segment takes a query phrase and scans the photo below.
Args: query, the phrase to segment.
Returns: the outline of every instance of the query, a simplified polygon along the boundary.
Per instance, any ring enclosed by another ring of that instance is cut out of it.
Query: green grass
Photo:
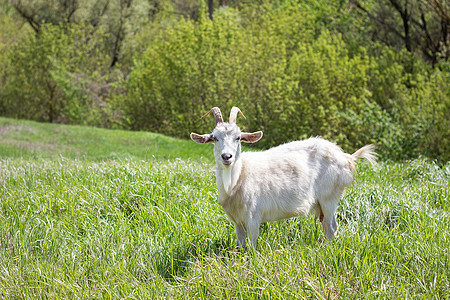
[[[73,159],[97,161],[128,158],[126,159],[150,160],[155,157],[160,160],[177,158],[184,159],[192,158],[197,159],[204,158],[208,163],[213,160],[210,154],[211,148],[158,134],[145,132],[133,132],[121,130],[105,130],[99,128],[40,123],[30,121],[9,119],[0,117],[0,157],[20,157],[37,159],[46,158],[56,158],[60,156]]]
[[[150,133],[103,130],[86,127],[55,125],[0,119],[0,298],[12,299],[67,298],[197,299],[203,298],[246,299],[277,298],[283,299],[306,298],[330,299],[365,298],[427,298],[444,299],[450,297],[450,214],[449,187],[450,165],[442,167],[423,159],[401,163],[381,162],[373,168],[364,163],[359,164],[357,179],[341,201],[337,215],[339,225],[337,238],[332,242],[327,242],[318,223],[312,217],[291,219],[262,225],[258,250],[241,251],[235,247],[235,232],[217,201],[211,148]]]

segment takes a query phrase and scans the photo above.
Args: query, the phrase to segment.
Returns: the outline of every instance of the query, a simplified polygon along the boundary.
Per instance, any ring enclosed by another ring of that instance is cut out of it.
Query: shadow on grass
[[[186,277],[192,265],[206,258],[212,258],[220,261],[225,260],[231,257],[251,255],[255,249],[249,246],[244,249],[237,246],[237,244],[234,234],[220,238],[212,239],[205,238],[201,236],[193,237],[188,241],[173,248],[164,252],[155,253],[153,264],[156,272],[167,282],[172,283],[181,277]],[[276,247],[302,245],[302,247],[314,247],[319,243],[325,239],[322,230],[322,225],[317,223],[312,219],[299,218],[286,220],[279,223],[265,223],[261,224],[261,233],[258,241],[257,252],[268,247],[272,252]]]
[[[161,277],[170,283],[174,282],[178,278],[186,275],[191,265],[202,258],[202,257],[214,255],[220,258],[221,257],[226,258],[231,253],[235,253],[242,250],[236,246],[236,242],[230,237],[223,239],[194,239],[186,244],[179,246],[169,253],[161,254],[159,259],[154,259],[154,265],[157,272]]]

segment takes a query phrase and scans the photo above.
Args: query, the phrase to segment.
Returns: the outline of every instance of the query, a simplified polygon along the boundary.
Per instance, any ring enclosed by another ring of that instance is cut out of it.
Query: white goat
[[[262,152],[249,152],[241,153],[241,142],[255,143],[262,138],[262,131],[251,133],[243,133],[236,124],[237,112],[246,118],[236,106],[232,108],[228,124],[224,122],[219,108],[215,107],[202,117],[203,119],[213,111],[216,121],[216,126],[212,133],[202,135],[191,133],[191,139],[200,144],[213,142],[216,165],[216,179],[219,192],[219,202],[235,226],[239,245],[245,247],[246,234],[249,233],[253,246],[256,247],[260,224],[264,222],[268,222],[296,216],[306,215],[315,210],[316,216],[322,223],[325,234],[329,240],[333,239],[337,226],[335,215],[338,203],[346,187],[352,184],[355,171],[355,161],[359,158],[365,158],[373,164],[375,160],[374,145],[366,145],[351,155],[345,153],[335,144],[320,138],[310,138],[306,140],[287,143]]]

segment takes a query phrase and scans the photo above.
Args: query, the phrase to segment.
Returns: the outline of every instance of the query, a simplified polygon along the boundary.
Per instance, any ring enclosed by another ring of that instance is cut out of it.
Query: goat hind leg
[[[325,234],[327,238],[327,239],[331,241],[334,238],[336,230],[337,230],[337,224],[336,219],[334,214],[326,218],[324,215],[324,219],[322,223]]]
[[[318,202],[315,208],[315,218],[319,220],[320,222],[324,222],[323,221],[324,216],[319,203]]]
[[[325,234],[328,240],[332,240],[334,238],[336,230],[337,230],[337,224],[335,216],[335,212],[337,207],[338,200],[336,201],[331,201],[329,200],[324,203],[321,203],[321,207],[322,213],[320,216],[324,231]]]

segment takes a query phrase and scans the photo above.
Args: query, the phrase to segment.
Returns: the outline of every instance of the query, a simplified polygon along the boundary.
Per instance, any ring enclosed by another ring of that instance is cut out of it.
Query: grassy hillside
[[[197,159],[201,157],[210,162],[212,161],[212,147],[198,145],[192,142],[173,138],[158,134],[146,132],[135,132],[120,130],[108,130],[92,127],[51,124],[47,123],[38,123],[30,121],[10,119],[0,117],[0,157],[54,158],[61,156],[74,159],[84,159],[94,161],[125,158],[142,160],[179,158],[184,159],[192,158]]]
[[[0,298],[14,299],[65,298],[197,299],[202,298],[247,299],[276,298],[284,299],[305,298],[448,298],[450,287],[450,215],[449,186],[450,165],[440,168],[429,161],[417,160],[400,163],[381,162],[373,168],[363,162],[358,167],[358,175],[353,187],[347,191],[338,208],[338,236],[333,242],[327,242],[318,223],[312,217],[291,219],[262,225],[258,251],[241,251],[236,248],[234,230],[217,201],[217,194],[211,162],[200,162],[199,156],[211,157],[211,148],[148,133],[116,131],[79,127],[52,125],[1,119],[0,144]],[[155,154],[155,160],[148,153]]]

